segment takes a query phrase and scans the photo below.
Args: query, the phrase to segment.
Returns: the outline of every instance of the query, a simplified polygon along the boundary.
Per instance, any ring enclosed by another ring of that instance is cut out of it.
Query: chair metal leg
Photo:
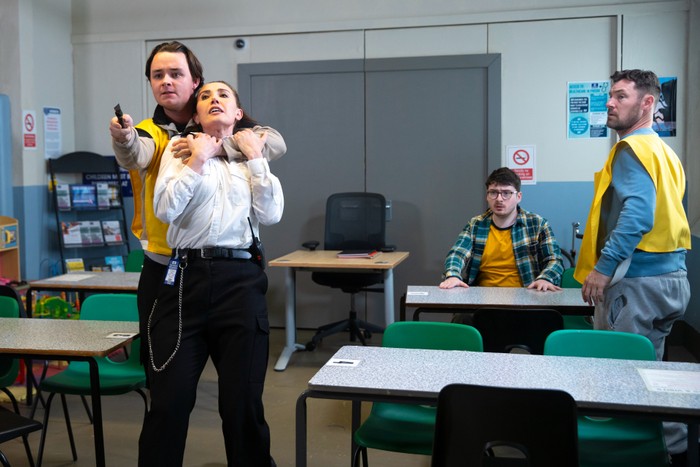
[[[29,443],[28,436],[29,435],[25,435],[22,437],[27,457],[30,467],[35,467],[35,463],[33,457]]]
[[[7,458],[1,450],[0,452],[0,464],[4,467],[11,467]]]
[[[60,394],[65,417],[66,427],[69,437],[70,443],[73,459],[73,461],[77,461],[77,453],[75,445],[69,413],[66,399],[65,394]]]
[[[37,466],[41,467],[43,459],[43,453],[45,445],[47,431],[51,404],[54,397],[56,393],[51,393],[46,400],[45,411],[43,423],[43,428],[41,432],[40,442],[39,447],[37,458]],[[38,401],[34,400],[34,405],[36,405]]]
[[[87,415],[91,425],[94,423],[91,409],[85,397],[86,396],[80,395],[81,399]]]
[[[135,391],[141,396],[144,402],[145,407],[144,410],[144,419],[148,412],[148,400],[147,396],[144,391],[140,389],[136,389]]]

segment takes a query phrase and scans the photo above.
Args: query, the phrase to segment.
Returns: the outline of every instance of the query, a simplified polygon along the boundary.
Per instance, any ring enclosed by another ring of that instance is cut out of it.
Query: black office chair
[[[474,313],[472,325],[482,333],[485,352],[510,352],[515,349],[520,349],[532,354],[543,354],[545,340],[552,332],[563,329],[563,320],[561,314],[553,309],[494,308],[481,308]]]
[[[324,244],[324,250],[367,250],[390,251],[394,248],[385,244],[386,204],[384,196],[376,193],[351,192],[333,194],[327,199],[326,210]],[[306,346],[307,350],[313,350],[324,337],[340,332],[349,331],[351,341],[358,339],[365,345],[365,338],[371,337],[371,332],[383,332],[383,327],[357,319],[356,294],[360,292],[383,292],[383,287],[371,287],[383,284],[383,273],[313,272],[312,280],[321,285],[339,289],[350,295],[350,307],[349,318],[319,327],[313,338]],[[312,241],[303,243],[304,247],[314,250],[320,242]]]
[[[575,467],[579,466],[577,440],[577,412],[574,399],[566,392],[556,390],[503,388],[460,384],[452,384],[444,387],[439,393],[432,460],[431,467],[461,467],[465,466],[500,467]]]

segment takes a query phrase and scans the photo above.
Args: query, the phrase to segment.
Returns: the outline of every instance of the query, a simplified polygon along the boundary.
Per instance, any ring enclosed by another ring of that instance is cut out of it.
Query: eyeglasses
[[[512,196],[513,195],[517,193],[518,192],[512,191],[504,191],[492,190],[488,190],[487,193],[487,197],[492,200],[496,200],[500,194],[503,200],[509,200]]]

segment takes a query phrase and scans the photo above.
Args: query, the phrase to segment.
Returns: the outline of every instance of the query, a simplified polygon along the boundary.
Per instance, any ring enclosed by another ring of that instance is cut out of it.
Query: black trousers
[[[147,370],[150,374],[151,408],[145,419],[139,442],[139,467],[176,467],[182,464],[190,414],[195,404],[197,385],[207,360],[210,356],[218,373],[219,405],[227,457],[229,466],[268,467],[274,464],[270,456],[270,434],[264,415],[262,396],[268,359],[269,327],[265,298],[267,278],[262,268],[248,260],[212,259],[190,259],[178,273],[174,286],[160,284],[157,304],[150,323],[152,355],[148,354]],[[181,317],[182,331],[178,347],[180,276],[183,278]]]
[[[138,286],[137,304],[139,313],[140,349],[141,361],[145,368],[148,369],[148,356],[147,321],[158,295],[159,287],[163,282],[167,268],[167,266],[159,263],[145,256]],[[147,380],[147,386],[150,387],[149,376],[149,372],[146,370]]]

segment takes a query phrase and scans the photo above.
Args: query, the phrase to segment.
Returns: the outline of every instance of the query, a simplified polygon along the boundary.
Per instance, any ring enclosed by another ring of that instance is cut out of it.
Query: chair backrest
[[[432,467],[492,466],[497,465],[543,467],[578,467],[577,426],[577,415],[575,401],[568,393],[556,390],[503,388],[458,384],[444,386],[439,395],[432,461]]]
[[[88,296],[83,302],[80,315],[82,319],[93,320],[116,321],[138,321],[137,295],[133,294],[96,294]]]
[[[483,351],[482,337],[479,332],[471,326],[455,323],[404,321],[392,323],[385,329],[382,340],[382,347],[428,349],[454,350]]]
[[[141,272],[144,260],[144,251],[141,249],[130,250],[125,265],[125,272]]]
[[[20,296],[18,292],[13,288],[7,285],[0,285],[0,296],[4,297],[8,297],[14,299],[18,304],[20,315],[18,316],[26,316],[24,305]]]
[[[644,336],[630,333],[602,330],[561,330],[553,333],[548,337],[545,343],[544,353],[548,355],[593,357],[598,358],[610,358],[636,360],[656,360],[656,355],[654,347],[650,340]]]
[[[562,278],[561,286],[564,288],[581,288],[582,284],[575,279],[574,276],[575,268],[568,268],[563,271]]]
[[[0,388],[11,386],[17,378],[19,371],[19,360],[0,356]],[[20,315],[18,302],[13,298],[4,296],[0,296],[0,317],[5,318],[19,318]]]
[[[379,249],[385,247],[386,211],[386,202],[384,196],[377,193],[350,192],[333,194],[327,198],[325,224],[324,249],[329,250],[360,249]]]
[[[137,296],[134,294],[97,294],[89,296],[83,301],[80,314],[80,319],[91,320],[118,321],[139,321],[137,302]],[[137,367],[140,365],[140,357],[141,353],[140,344],[140,338],[136,338],[131,345],[131,350],[127,362],[130,366]],[[101,366],[106,362],[113,363],[108,357],[101,359],[96,359]]]
[[[17,318],[20,316],[19,311],[19,306],[16,300],[12,298],[4,296],[0,296],[0,317],[5,318]]]
[[[484,343],[484,352],[508,352],[514,348],[521,348],[532,354],[543,354],[545,340],[550,333],[563,328],[563,320],[560,313],[552,309],[495,308],[485,308],[475,311],[473,319],[473,326],[481,333]]]

